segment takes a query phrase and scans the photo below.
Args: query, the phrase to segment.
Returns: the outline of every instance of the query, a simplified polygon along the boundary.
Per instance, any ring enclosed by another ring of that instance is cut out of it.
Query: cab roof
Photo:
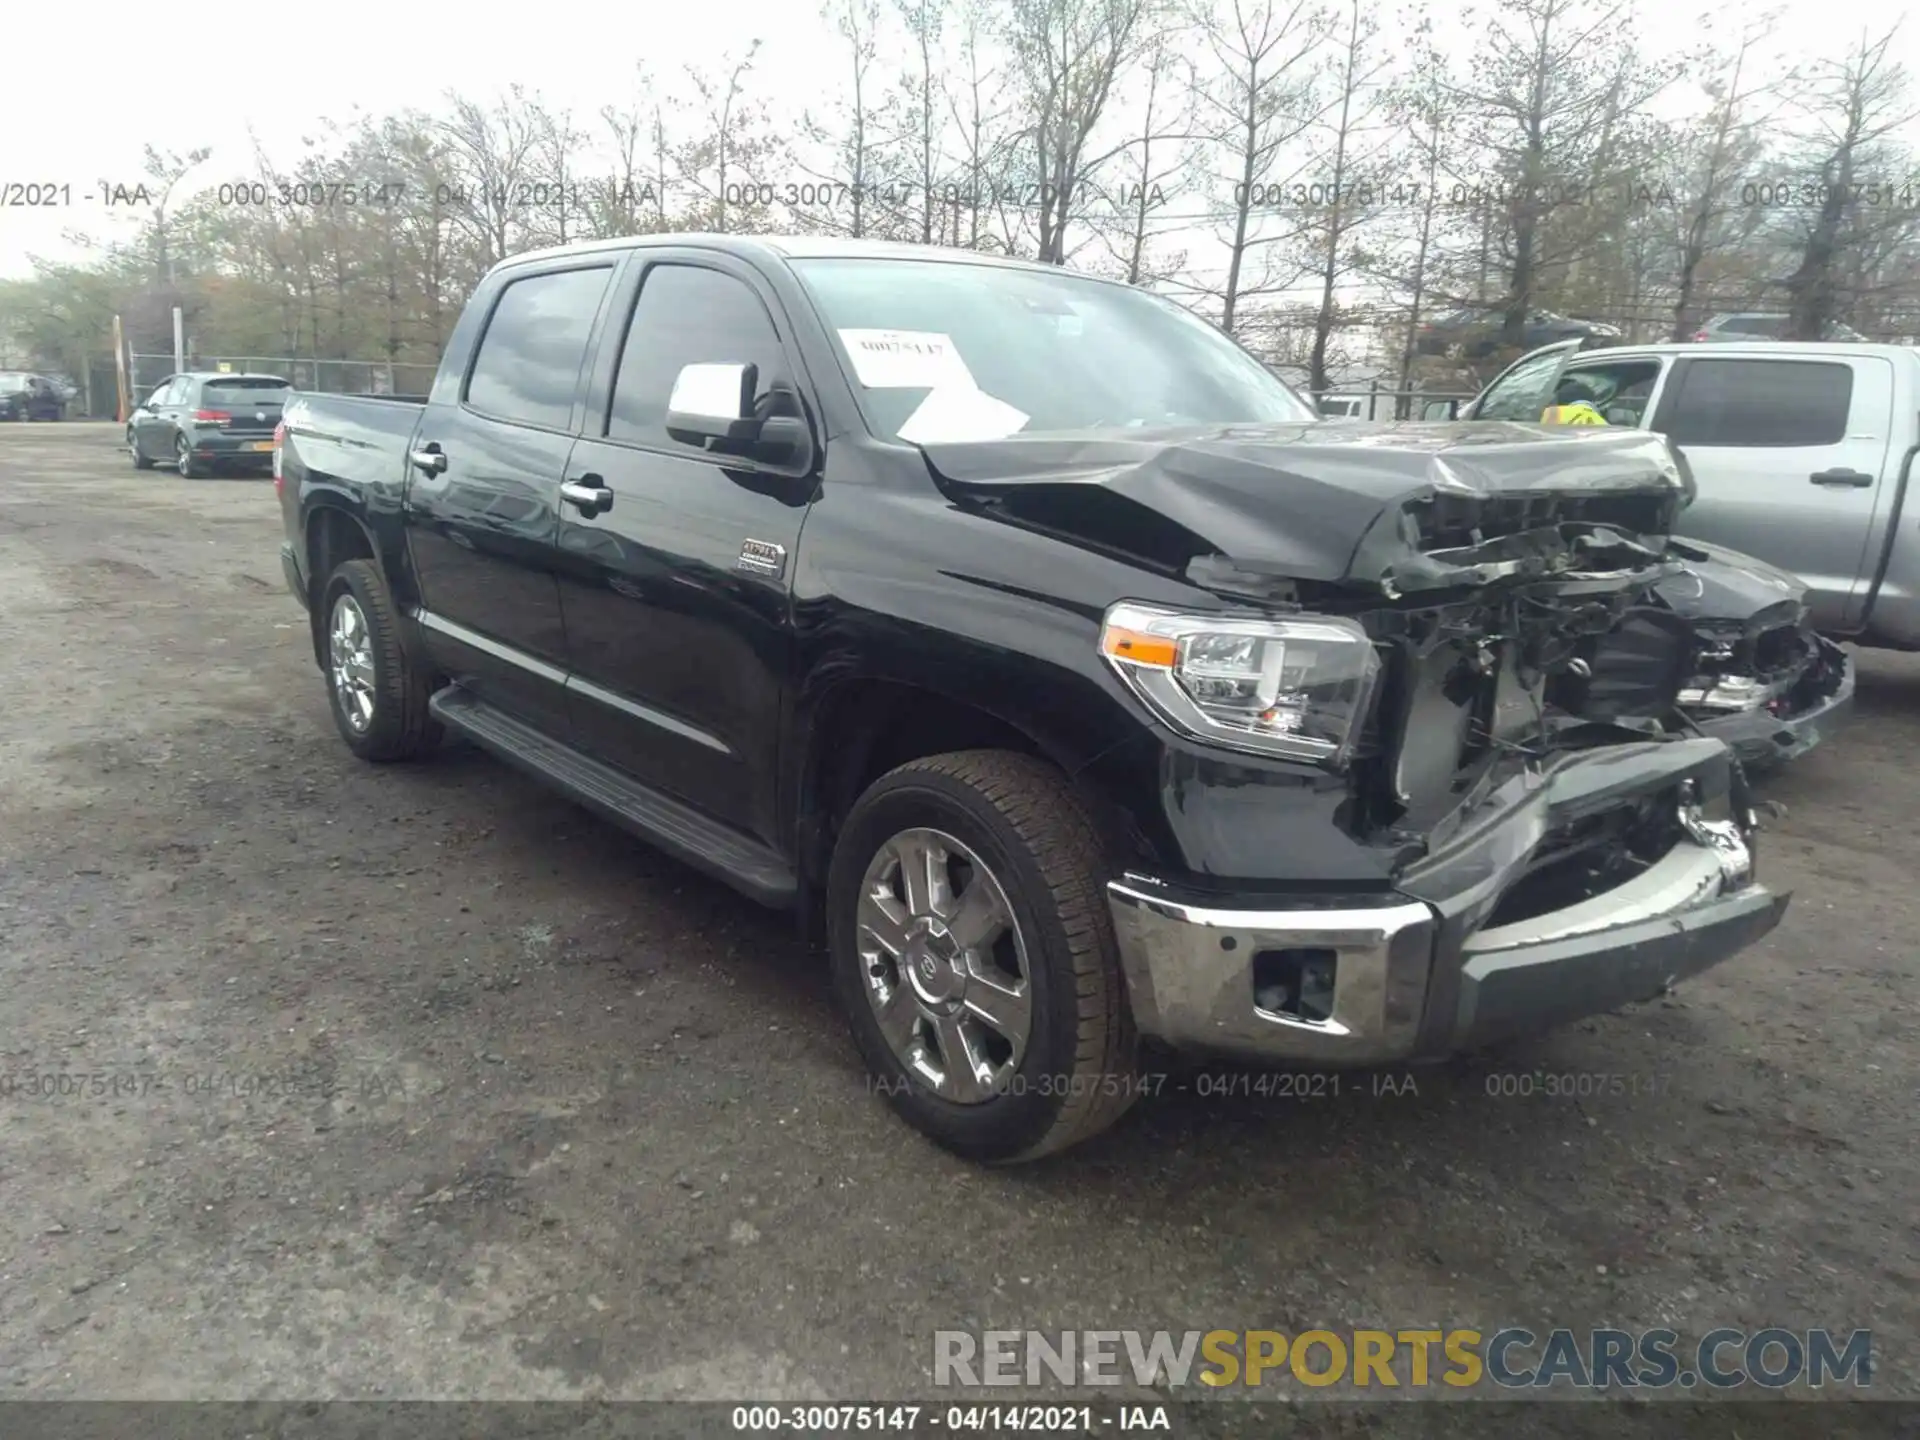
[[[498,263],[497,270],[569,256],[624,252],[644,248],[675,247],[702,249],[767,260],[828,259],[920,260],[1059,274],[1064,267],[1003,255],[939,246],[809,235],[744,235],[709,232],[667,232],[584,241],[517,254]],[[1124,285],[1123,281],[1072,269],[1074,278]]]

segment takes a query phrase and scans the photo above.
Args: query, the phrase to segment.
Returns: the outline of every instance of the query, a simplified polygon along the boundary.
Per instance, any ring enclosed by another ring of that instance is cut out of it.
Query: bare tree
[[[439,127],[447,144],[449,176],[443,192],[457,218],[481,244],[483,269],[512,253],[522,232],[521,218],[541,136],[529,97],[522,87],[515,85],[489,107],[457,96],[451,97],[452,117]]]
[[[909,151],[911,164],[913,229],[920,244],[934,244],[939,206],[939,189],[945,170],[943,155],[944,107],[939,93],[942,43],[946,7],[942,0],[893,0],[907,37],[911,64],[898,83],[902,109],[901,139]]]
[[[1620,130],[1674,77],[1675,65],[1650,63],[1629,40],[1636,28],[1631,0],[1594,5],[1578,0],[1508,0],[1496,14],[1473,60],[1471,80],[1454,88],[1466,138],[1488,159],[1487,172],[1474,183],[1483,189],[1486,243],[1504,275],[1501,340],[1507,347],[1519,347],[1530,310],[1549,271],[1590,251],[1596,243],[1593,224],[1605,193],[1598,183],[1619,156]]]
[[[1191,62],[1165,34],[1151,48],[1142,78],[1144,90],[1136,133],[1113,167],[1117,184],[1098,186],[1111,222],[1095,227],[1106,250],[1131,284],[1166,278],[1184,262],[1184,252],[1157,265],[1150,262],[1155,240],[1188,224],[1176,213],[1180,199],[1193,191],[1194,94],[1196,85]]]
[[[1358,0],[1349,0],[1341,23],[1343,38],[1335,54],[1333,72],[1336,100],[1329,106],[1325,123],[1327,145],[1324,170],[1308,189],[1308,204],[1316,219],[1308,234],[1317,254],[1320,290],[1308,365],[1311,389],[1319,393],[1328,387],[1327,361],[1330,341],[1339,321],[1337,289],[1355,266],[1354,240],[1361,227],[1378,213],[1380,202],[1373,193],[1377,156],[1371,122],[1379,104],[1379,82],[1387,64],[1377,53],[1378,18]]]
[[[1202,112],[1211,115],[1216,147],[1225,160],[1232,189],[1225,280],[1218,286],[1194,287],[1218,300],[1222,329],[1233,335],[1243,300],[1289,289],[1300,273],[1276,274],[1272,261],[1280,246],[1299,237],[1299,225],[1278,233],[1267,231],[1263,220],[1291,176],[1278,173],[1280,158],[1317,118],[1312,63],[1326,34],[1325,19],[1304,0],[1215,0],[1193,16],[1216,70],[1198,90]]]
[[[782,147],[771,131],[762,106],[751,97],[746,84],[762,42],[754,38],[740,57],[723,59],[712,74],[688,68],[698,98],[702,133],[679,149],[679,177],[700,200],[694,220],[699,228],[746,233],[763,228],[772,207],[771,186],[760,179]]]
[[[829,0],[823,11],[847,47],[847,83],[843,99],[833,107],[841,113],[825,122],[809,113],[803,121],[803,133],[816,144],[824,144],[833,157],[833,169],[823,172],[802,169],[820,182],[800,197],[799,211],[804,223],[862,239],[870,233],[869,211],[882,173],[886,143],[878,119],[881,87],[874,73],[881,18],[878,0]]]
[[[1404,278],[1394,277],[1407,296],[1403,330],[1399,340],[1397,418],[1408,416],[1418,338],[1429,296],[1430,266],[1440,221],[1444,163],[1452,120],[1445,60],[1431,42],[1431,25],[1423,19],[1413,25],[1414,47],[1411,68],[1390,102],[1390,112],[1406,138],[1411,173],[1420,177],[1410,184],[1402,177],[1389,186],[1384,203],[1404,210],[1412,219],[1411,253]]]
[[[949,112],[960,137],[960,163],[958,181],[942,198],[948,213],[949,228],[945,242],[959,248],[981,250],[986,234],[988,182],[1005,150],[999,127],[1007,111],[989,108],[988,96],[1005,90],[1004,73],[999,67],[987,63],[993,0],[960,0],[960,71],[948,93]]]
[[[169,209],[174,192],[187,174],[208,159],[212,152],[210,147],[197,147],[182,155],[176,152],[160,150],[148,143],[143,149],[143,174],[153,185],[153,220],[149,223],[155,280],[171,288],[178,280]]]
[[[665,195],[668,179],[662,171],[667,159],[663,105],[657,98],[650,104],[645,97],[658,92],[644,61],[636,67],[635,95],[623,109],[605,105],[599,115],[610,140],[613,168],[604,187],[591,193],[595,229],[605,237],[667,230]]]
[[[1019,87],[1025,153],[1036,182],[1021,199],[1034,210],[1038,260],[1061,265],[1067,258],[1066,232],[1085,188],[1116,150],[1091,154],[1092,139],[1106,112],[1116,81],[1138,54],[1147,0],[1009,0],[1007,35]]]
[[[1790,298],[1789,338],[1822,339],[1864,280],[1863,252],[1913,237],[1916,216],[1907,204],[1875,205],[1879,176],[1887,172],[1879,162],[1893,160],[1893,138],[1916,117],[1908,99],[1908,74],[1890,53],[1900,25],[1876,37],[1864,37],[1844,60],[1816,64],[1809,74],[1803,104],[1807,127],[1796,139],[1807,158],[1804,190],[1812,203],[1797,242],[1798,264],[1785,282]]]
[[[540,219],[537,243],[565,244],[580,237],[581,224],[588,210],[588,198],[582,192],[574,157],[582,151],[588,138],[574,124],[571,109],[553,110],[536,100],[529,110],[536,134],[531,170],[533,180],[527,200]]]
[[[1756,76],[1755,47],[1768,36],[1780,12],[1772,11],[1751,18],[1740,31],[1732,50],[1723,57],[1718,72],[1702,83],[1712,105],[1705,117],[1670,128],[1657,154],[1671,157],[1662,169],[1672,177],[1679,199],[1670,209],[1676,223],[1672,341],[1685,340],[1695,323],[1695,290],[1707,256],[1749,239],[1761,215],[1757,207],[1738,203],[1741,178],[1752,173],[1762,147],[1755,127],[1763,119],[1754,104],[1779,78]]]

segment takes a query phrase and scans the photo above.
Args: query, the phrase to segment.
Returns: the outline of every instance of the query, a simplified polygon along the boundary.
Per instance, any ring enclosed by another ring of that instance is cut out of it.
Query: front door
[[[783,468],[676,440],[664,428],[668,399],[682,366],[701,362],[751,364],[758,368],[756,413],[805,416],[791,331],[777,299],[750,268],[712,252],[640,250],[614,314],[627,322],[618,352],[604,346],[587,424],[566,468],[570,482],[603,492],[603,504],[565,508],[560,527],[561,596],[575,672],[570,685],[578,744],[652,788],[670,793],[767,843],[778,843],[775,776],[790,651],[791,568],[814,487],[814,442],[801,460]]]
[[[458,396],[429,403],[414,439],[406,497],[408,543],[421,600],[418,617],[436,666],[477,696],[562,739],[571,731],[565,689],[569,654],[553,570],[560,486],[573,435],[586,354],[619,257],[601,256],[517,275],[497,291]]]
[[[152,393],[132,418],[134,444],[138,452],[146,458],[165,461],[173,458],[174,410],[170,408],[171,399],[183,393],[190,382],[183,376],[173,376],[162,382]]]
[[[1553,402],[1552,398],[1559,375],[1584,343],[1579,339],[1572,339],[1541,348],[1520,357],[1499,374],[1462,414],[1462,418],[1478,420],[1498,420],[1538,424],[1542,414]]]

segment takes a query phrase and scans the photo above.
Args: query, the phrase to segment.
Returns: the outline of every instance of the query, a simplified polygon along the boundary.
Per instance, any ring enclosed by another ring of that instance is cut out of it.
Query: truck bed
[[[286,400],[282,417],[285,450],[297,455],[304,471],[318,480],[377,490],[396,487],[405,479],[407,453],[426,402],[422,397],[344,395],[294,391]]]

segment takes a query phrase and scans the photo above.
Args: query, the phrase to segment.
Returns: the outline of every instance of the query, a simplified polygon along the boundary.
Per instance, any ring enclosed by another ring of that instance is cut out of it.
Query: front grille
[[[1417,544],[1422,553],[1459,549],[1534,530],[1570,523],[1611,526],[1637,536],[1664,534],[1671,520],[1672,499],[1666,495],[1618,494],[1562,494],[1470,496],[1441,492],[1407,506],[1417,531]]]

